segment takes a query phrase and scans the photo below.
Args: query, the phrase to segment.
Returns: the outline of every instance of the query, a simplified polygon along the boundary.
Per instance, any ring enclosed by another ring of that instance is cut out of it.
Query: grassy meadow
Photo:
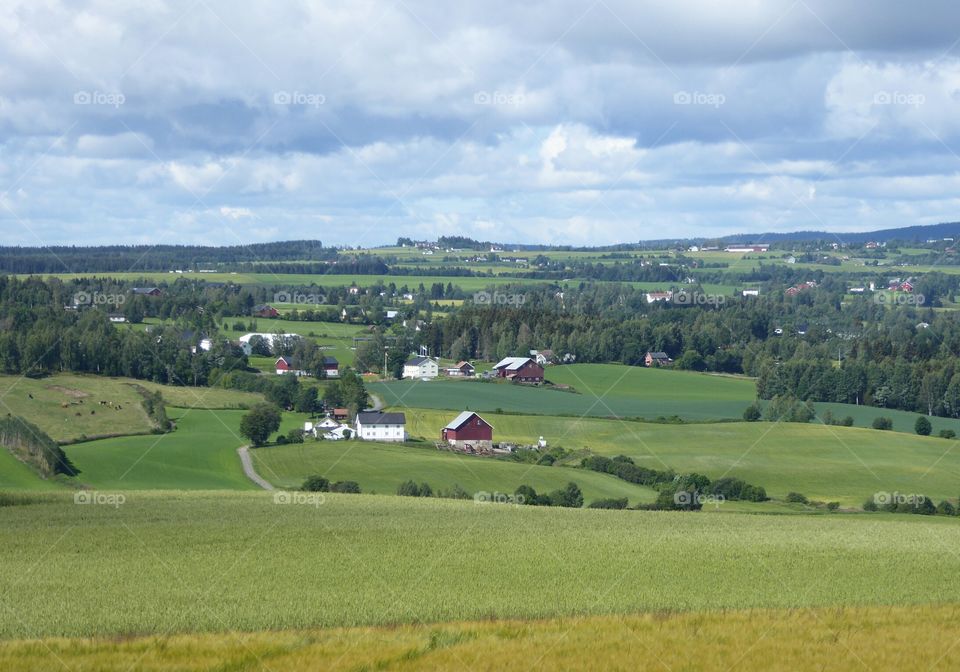
[[[124,499],[77,505],[69,492],[51,502],[0,507],[0,595],[13,618],[0,618],[0,638],[127,636],[148,633],[223,632],[471,620],[737,609],[921,605],[960,601],[960,583],[943,580],[960,572],[960,557],[949,550],[960,544],[960,519],[878,515],[789,516],[705,515],[671,512],[571,510],[431,499],[325,494],[279,503],[272,493],[129,492]]]
[[[130,383],[140,383],[129,379],[86,375],[61,374],[39,379],[8,375],[0,376],[0,412],[25,417],[57,441],[74,440],[86,436],[144,433],[150,431],[151,424],[141,405],[142,398]],[[110,406],[100,405],[101,400],[110,402]]]
[[[370,390],[380,395],[387,405],[437,409],[491,411],[499,408],[518,413],[654,419],[658,417],[676,415],[690,421],[703,421],[740,418],[745,407],[755,399],[755,385],[751,379],[618,365],[578,364],[548,367],[546,377],[549,381],[576,388],[572,391],[497,382],[459,381],[438,379],[430,381],[396,381],[370,384]]]
[[[166,489],[230,489],[242,490],[256,487],[243,474],[235,449],[247,442],[237,433],[243,410],[195,410],[170,408],[167,413],[177,422],[177,430],[166,434],[110,438],[64,447],[66,454],[80,472],[73,480],[78,484],[99,489],[131,490]]]
[[[880,491],[923,494],[935,499],[956,499],[960,492],[960,445],[955,441],[894,432],[793,423],[746,422],[676,425],[590,418],[560,418],[544,416],[484,414],[485,419],[495,427],[494,440],[533,444],[542,435],[550,446],[561,446],[570,450],[587,449],[606,456],[629,455],[637,464],[651,468],[703,473],[713,479],[731,475],[766,488],[769,496],[781,498],[793,490],[822,501],[838,501],[847,506],[857,507],[875,493]],[[440,435],[440,429],[456,415],[452,412],[405,408],[409,433],[434,439]]]
[[[573,481],[580,485],[587,503],[596,499],[614,497],[628,497],[630,504],[653,502],[657,493],[651,489],[626,482],[609,475],[586,471],[517,463],[439,451],[433,445],[417,447],[354,441],[311,441],[303,444],[264,447],[251,451],[258,473],[276,486],[286,488],[299,488],[308,475],[319,474],[331,480],[356,480],[364,493],[394,494],[401,483],[412,479],[419,483],[426,482],[435,490],[448,490],[457,484],[472,495],[479,492],[513,493],[520,484],[532,485],[538,492],[551,492]]]

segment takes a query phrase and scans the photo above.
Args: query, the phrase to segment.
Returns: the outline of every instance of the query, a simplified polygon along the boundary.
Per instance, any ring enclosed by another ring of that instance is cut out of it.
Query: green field
[[[0,594],[9,617],[0,619],[0,638],[59,636],[106,636],[179,632],[251,630],[449,621],[468,619],[727,609],[929,604],[960,601],[960,583],[946,579],[960,572],[960,556],[946,551],[960,544],[960,519],[879,515],[792,516],[716,515],[657,512],[574,510],[412,498],[330,494],[298,503],[277,503],[272,493],[130,492],[123,502],[76,504],[69,492],[57,503],[0,507]]]
[[[45,490],[56,489],[60,487],[57,481],[44,480],[28,466],[17,459],[4,447],[0,445],[0,491],[5,490],[19,491],[30,490]]]
[[[236,449],[247,442],[238,435],[239,422],[243,412],[234,410],[191,410],[170,408],[167,413],[177,422],[177,430],[167,434],[106,439],[65,447],[65,453],[81,473],[73,480],[86,486],[101,489],[139,490],[144,489],[251,489],[255,487],[243,474]]]
[[[633,458],[637,464],[655,469],[702,473],[714,479],[728,475],[765,487],[771,496],[781,498],[793,490],[822,501],[839,501],[846,506],[858,507],[876,492],[922,493],[932,498],[955,500],[960,492],[960,445],[955,441],[891,432],[808,424],[766,422],[676,425],[600,419],[486,414],[485,418],[495,427],[494,439],[532,445],[542,435],[550,445],[574,450],[588,449],[609,456],[624,454]],[[454,417],[454,413],[423,409],[405,409],[408,433],[436,440],[442,427]]]
[[[371,384],[369,389],[381,395],[387,405],[443,409],[492,411],[499,408],[518,413],[654,419],[658,417],[675,415],[694,421],[740,418],[745,407],[755,399],[755,385],[751,379],[617,365],[578,364],[548,367],[545,375],[548,381],[575,387],[576,392],[505,383],[441,380],[423,381],[399,381]]]
[[[628,497],[631,505],[655,500],[656,492],[600,473],[556,467],[539,466],[439,451],[431,445],[427,447],[399,446],[360,441],[312,441],[308,443],[255,449],[252,453],[258,473],[276,486],[287,488],[299,488],[307,476],[318,474],[332,480],[356,480],[365,493],[393,494],[403,481],[427,482],[435,492],[459,485],[473,496],[483,492],[513,493],[520,484],[532,485],[538,492],[550,492],[574,481],[581,487],[586,502],[609,497]]]

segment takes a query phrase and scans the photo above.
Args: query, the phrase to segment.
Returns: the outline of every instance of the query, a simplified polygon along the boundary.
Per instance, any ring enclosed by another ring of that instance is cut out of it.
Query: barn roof
[[[506,357],[499,362],[493,367],[496,369],[504,368],[508,370],[516,370],[522,368],[522,366],[531,361],[531,357]]]
[[[465,411],[460,414],[443,429],[456,430],[465,424],[475,415],[489,425],[483,418],[474,412],[470,411]]]

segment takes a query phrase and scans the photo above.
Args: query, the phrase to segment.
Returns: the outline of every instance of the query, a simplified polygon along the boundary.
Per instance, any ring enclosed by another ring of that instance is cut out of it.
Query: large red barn
[[[493,427],[475,412],[464,411],[446,426],[441,433],[441,439],[452,445],[461,447],[466,446],[492,448],[493,438],[492,440]]]

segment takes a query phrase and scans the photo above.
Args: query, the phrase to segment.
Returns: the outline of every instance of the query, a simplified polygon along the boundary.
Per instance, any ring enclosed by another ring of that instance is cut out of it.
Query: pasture
[[[126,379],[88,375],[61,374],[40,379],[6,375],[0,376],[0,412],[22,416],[38,426],[58,443],[92,436],[143,433],[150,431],[151,424],[141,405],[142,398],[130,384],[139,382]],[[108,401],[110,405],[100,404]]]
[[[960,572],[960,557],[947,551],[960,545],[960,519],[886,515],[770,516],[554,509],[431,499],[329,494],[315,498],[282,499],[265,492],[238,493],[130,492],[124,498],[77,505],[71,493],[38,503],[0,507],[0,594],[9,617],[0,619],[0,638],[123,636],[151,633],[227,632],[508,618],[549,618],[553,616],[731,609],[926,605],[960,601],[960,583],[944,579]]]
[[[277,487],[297,489],[309,475],[322,475],[332,481],[353,480],[359,483],[364,493],[394,494],[401,483],[407,480],[428,483],[435,492],[460,486],[473,496],[481,492],[513,493],[520,484],[532,485],[539,494],[556,490],[573,481],[579,485],[587,503],[596,499],[614,497],[628,497],[630,504],[653,502],[657,493],[651,489],[626,482],[609,475],[586,471],[518,463],[440,451],[431,446],[392,445],[361,441],[309,441],[303,444],[264,447],[251,451],[257,472]]]
[[[236,449],[247,442],[237,432],[243,412],[236,410],[195,410],[170,408],[168,415],[177,422],[177,430],[167,434],[110,438],[64,447],[66,454],[80,472],[73,480],[80,484],[99,489],[129,490],[154,489],[232,489],[241,490],[256,488],[243,474]]]
[[[590,418],[561,418],[545,416],[484,414],[484,418],[495,427],[494,440],[531,444],[543,435],[550,445],[574,450],[588,449],[609,456],[623,454],[632,457],[638,465],[661,470],[702,473],[714,479],[730,475],[764,487],[771,497],[781,498],[795,490],[819,501],[840,501],[844,506],[858,507],[876,492],[922,493],[936,500],[955,500],[960,493],[960,445],[956,441],[893,432],[792,423],[745,422],[679,425],[650,423]],[[408,433],[437,441],[442,427],[456,415],[452,412],[405,408]]]
[[[491,411],[499,408],[517,413],[654,419],[660,416],[677,415],[692,422],[740,418],[745,407],[755,399],[755,385],[751,379],[618,365],[577,364],[548,367],[545,374],[548,381],[575,387],[576,392],[496,382],[457,381],[440,379],[431,381],[399,381],[371,384],[370,389],[381,396],[386,404],[404,407]]]

